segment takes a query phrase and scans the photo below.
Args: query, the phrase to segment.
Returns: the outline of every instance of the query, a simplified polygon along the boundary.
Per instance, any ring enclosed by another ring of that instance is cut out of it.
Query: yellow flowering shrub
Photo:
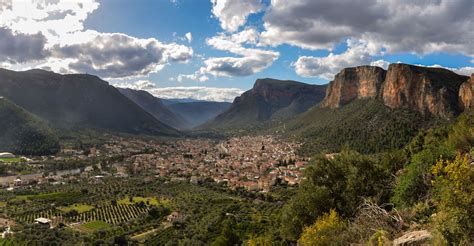
[[[310,226],[305,228],[298,242],[299,245],[306,246],[331,245],[340,245],[342,242],[341,233],[346,229],[346,225],[342,219],[338,215],[334,209],[327,213],[326,213],[317,219],[314,224]]]

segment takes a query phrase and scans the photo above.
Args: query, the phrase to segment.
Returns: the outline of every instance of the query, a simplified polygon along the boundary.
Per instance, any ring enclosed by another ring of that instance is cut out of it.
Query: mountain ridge
[[[372,98],[381,100],[386,105],[391,108],[408,108],[416,110],[422,113],[429,113],[435,116],[447,119],[455,116],[462,112],[463,107],[459,102],[461,85],[468,80],[467,76],[459,75],[447,69],[426,67],[412,65],[406,64],[397,63],[389,65],[388,70],[373,66],[363,66],[347,68],[342,69],[329,84],[325,99],[322,104],[323,107],[336,108],[340,107],[356,99],[367,98]],[[472,97],[466,84],[464,92],[464,101],[470,101]]]
[[[55,127],[68,129],[75,128],[95,128],[135,134],[144,134],[170,136],[178,136],[179,132],[173,128],[159,121],[123,95],[115,88],[97,76],[85,74],[68,74],[64,75],[37,69],[20,72],[0,69],[0,94],[16,104],[46,121]]]
[[[34,115],[5,98],[0,95],[0,121],[3,125],[0,129],[0,150],[5,151],[12,152],[16,154],[27,155],[44,155],[53,154],[59,151],[59,140],[50,127],[44,122]]]
[[[290,80],[280,80],[268,78],[257,79],[252,89],[245,92],[240,96],[235,98],[230,108],[226,111],[219,115],[213,120],[199,127],[202,128],[218,128],[241,127],[246,125],[259,123],[267,121],[271,119],[286,119],[298,114],[304,112],[321,101],[324,97],[326,89],[326,85],[312,85]]]
[[[148,92],[143,90],[136,90],[128,88],[117,88],[121,93],[134,102],[157,119],[166,124],[180,130],[184,129],[188,127],[190,123],[180,116],[171,111],[163,102],[161,99],[154,96]]]

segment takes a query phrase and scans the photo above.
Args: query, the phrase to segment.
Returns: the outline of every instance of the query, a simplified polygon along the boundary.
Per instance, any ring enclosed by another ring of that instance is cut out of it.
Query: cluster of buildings
[[[226,183],[232,190],[241,188],[251,191],[269,191],[271,187],[279,183],[294,185],[300,182],[302,171],[308,160],[300,157],[295,152],[301,145],[296,143],[277,141],[273,136],[245,136],[243,137],[235,137],[222,141],[217,141],[206,139],[191,139],[181,140],[169,145],[160,145],[158,151],[153,153],[134,155],[129,158],[135,172],[146,171],[154,171],[160,176],[178,179],[186,179],[193,183],[199,183],[205,180],[212,180],[218,183]]]
[[[52,176],[39,173],[28,175],[4,177],[0,177],[0,184],[7,187],[29,185],[49,181],[60,182],[70,175],[89,178],[93,175],[113,175],[121,177],[140,173],[149,174],[154,174],[176,180],[186,180],[192,183],[199,183],[211,180],[218,183],[223,183],[232,189],[244,189],[250,191],[270,191],[273,186],[277,184],[295,185],[300,182],[303,170],[309,159],[300,157],[296,153],[301,144],[277,140],[272,136],[241,136],[219,141],[211,139],[184,139],[166,142],[117,137],[100,146],[91,148],[87,150],[63,149],[59,155],[47,158],[42,161],[81,160],[112,160],[107,164],[110,169],[106,170],[102,167],[107,163],[100,163],[80,169],[61,171]],[[109,170],[113,167],[113,173]]]

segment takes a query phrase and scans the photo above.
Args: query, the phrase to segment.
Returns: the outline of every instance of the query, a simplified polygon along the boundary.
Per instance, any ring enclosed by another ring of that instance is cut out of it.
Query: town
[[[181,139],[171,143],[129,138],[116,137],[100,146],[95,146],[87,150],[63,148],[59,155],[34,159],[22,158],[15,158],[15,160],[30,166],[34,173],[22,175],[14,173],[0,178],[0,185],[10,190],[23,185],[40,184],[46,182],[60,183],[66,179],[82,178],[99,179],[105,176],[125,177],[142,173],[171,178],[175,180],[188,181],[196,185],[206,180],[226,185],[233,190],[242,188],[248,191],[269,192],[274,185],[280,184],[295,185],[300,182],[302,171],[310,159],[296,155],[300,144],[291,142],[280,142],[272,136],[241,136],[223,140],[203,139]],[[53,162],[69,162],[84,163],[77,168],[64,170],[56,170],[50,173],[40,172],[45,164]]]

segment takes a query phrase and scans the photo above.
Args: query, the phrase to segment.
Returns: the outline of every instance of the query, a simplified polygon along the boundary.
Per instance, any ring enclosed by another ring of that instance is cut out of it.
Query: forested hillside
[[[58,139],[50,128],[42,121],[35,116],[6,99],[4,98],[0,98],[0,121],[3,125],[0,129],[0,152],[6,151],[24,155],[44,155],[53,154],[59,151],[59,146]]]

